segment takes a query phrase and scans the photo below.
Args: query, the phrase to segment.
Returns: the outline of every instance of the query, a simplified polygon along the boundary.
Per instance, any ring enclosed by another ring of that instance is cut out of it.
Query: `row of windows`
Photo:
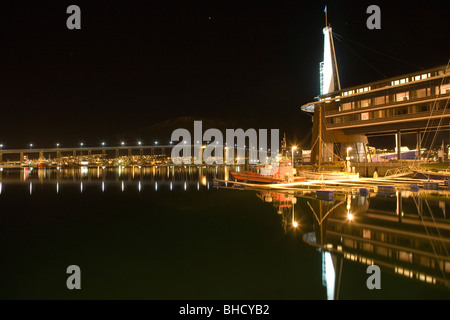
[[[363,112],[359,113],[351,114],[329,118],[327,118],[329,124],[334,124],[345,123],[354,121],[376,119],[382,118],[386,118],[400,115],[413,114],[421,112],[429,112],[433,107],[433,112],[437,110],[444,110],[447,101],[440,101],[435,103],[426,103],[415,105],[396,107],[380,110]]]
[[[410,81],[416,81],[426,79],[430,77],[431,77],[431,73],[425,73],[425,74],[409,77],[397,80],[391,81],[391,86],[407,83]]]
[[[351,102],[343,103],[339,106],[339,111],[343,111],[361,108],[378,105],[382,105],[388,103],[406,101],[414,99],[418,99],[433,95],[445,94],[450,93],[450,83],[440,86],[436,86],[434,89],[430,88],[423,88],[409,91],[401,92],[395,94],[383,96],[376,97],[369,99],[365,99]]]
[[[432,77],[432,73],[426,73],[422,74],[391,81],[390,86],[394,86],[403,84],[415,81],[422,80]],[[352,95],[356,93],[360,93],[367,92],[373,89],[384,87],[388,86],[389,84],[387,83],[382,83],[378,85],[377,85],[373,88],[370,86],[363,87],[356,89],[345,91],[341,93],[343,97]],[[442,71],[433,72],[433,76],[444,74],[444,70],[440,70]]]

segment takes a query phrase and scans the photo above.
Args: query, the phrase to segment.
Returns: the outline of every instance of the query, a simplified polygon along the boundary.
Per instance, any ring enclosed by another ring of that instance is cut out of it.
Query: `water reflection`
[[[210,189],[210,184],[214,179],[229,180],[229,172],[228,168],[213,166],[194,166],[188,167],[164,166],[144,167],[137,166],[133,167],[121,167],[111,168],[103,167],[89,168],[85,167],[77,168],[43,168],[35,169],[31,168],[13,169],[9,169],[0,173],[0,195],[4,190],[3,184],[8,183],[26,182],[29,186],[29,194],[32,194],[36,185],[39,189],[41,184],[55,183],[56,194],[60,194],[60,191],[66,191],[62,184],[71,183],[76,183],[79,188],[81,194],[83,194],[87,186],[98,183],[102,185],[96,190],[107,191],[106,184],[117,185],[122,192],[126,192],[126,185],[135,185],[136,190],[140,192],[145,189],[145,184],[151,184],[154,191],[169,189],[171,191],[176,190],[176,185],[181,185],[181,190],[188,191],[192,183],[192,190],[200,191],[204,188]]]
[[[85,167],[75,168],[43,168],[35,169],[31,168],[13,169],[4,170],[0,174],[0,181],[4,182],[31,181],[36,182],[69,181],[87,181],[91,182],[112,180],[119,181],[123,180],[134,181],[144,180],[157,181],[195,181],[204,186],[211,180],[215,178],[225,180],[230,180],[228,167],[210,166],[192,166],[188,167],[184,166],[165,166],[143,167],[134,166],[136,167],[119,167],[111,168],[103,167],[89,168]],[[238,170],[234,166],[232,170]]]
[[[327,299],[338,299],[339,295],[343,268],[348,261],[368,266],[374,264],[379,266],[383,271],[430,285],[450,288],[450,220],[446,215],[450,202],[450,194],[425,191],[417,192],[397,192],[393,194],[374,193],[364,196],[352,191],[337,192],[331,201],[318,199],[314,192],[288,193],[260,191],[256,194],[261,200],[274,206],[277,214],[281,215],[281,223],[284,231],[302,232],[304,242],[320,250],[322,261],[322,284],[326,289]],[[302,223],[301,228],[294,228],[294,221],[313,221],[308,224]]]
[[[280,218],[280,233],[301,235],[301,244],[307,243],[313,253],[317,248],[321,261],[321,278],[316,279],[318,287],[323,285],[326,299],[339,299],[340,293],[354,278],[341,277],[344,269],[350,264],[365,266],[373,264],[380,266],[382,271],[431,286],[450,288],[450,219],[446,214],[450,205],[450,193],[440,193],[429,191],[412,192],[383,190],[363,196],[358,192],[350,190],[336,191],[330,200],[320,200],[314,190],[281,192],[265,189],[248,189],[252,197],[256,196],[273,209],[275,214]],[[146,167],[120,168],[64,169],[29,169],[5,170],[0,173],[0,194],[2,198],[9,195],[8,183],[19,183],[24,187],[19,191],[33,196],[32,201],[39,197],[41,185],[48,185],[52,194],[56,193],[60,199],[71,188],[66,188],[67,183],[73,185],[75,193],[83,193],[82,197],[86,197],[92,192],[125,192],[157,192],[159,196],[165,192],[172,194],[188,192],[202,192],[210,189],[210,184],[215,178],[227,181],[226,188],[231,186],[227,168],[219,167],[161,167]]]

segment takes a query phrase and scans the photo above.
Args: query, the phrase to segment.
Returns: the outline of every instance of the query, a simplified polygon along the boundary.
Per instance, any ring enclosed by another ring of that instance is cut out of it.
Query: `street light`
[[[59,148],[60,144],[58,143],[56,143],[56,147]]]
[[[80,144],[81,149],[83,147],[84,143],[82,141]]]
[[[294,167],[295,166],[294,161],[294,152],[297,148],[297,146],[293,146],[292,149],[292,166]]]
[[[138,145],[141,146],[142,142],[140,141],[138,141]]]
[[[101,142],[101,145],[104,146],[105,146],[105,142]]]
[[[33,144],[31,143],[29,145],[31,150],[33,148]]]
[[[0,144],[0,149],[3,149],[3,144]]]
[[[125,142],[122,141],[121,144],[123,147],[125,144]]]
[[[157,145],[158,143],[158,141],[155,141],[154,144]]]

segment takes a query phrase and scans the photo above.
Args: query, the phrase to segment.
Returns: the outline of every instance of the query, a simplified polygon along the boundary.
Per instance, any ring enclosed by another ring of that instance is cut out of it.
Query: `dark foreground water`
[[[375,194],[363,197],[351,192],[336,194],[334,201],[323,201],[308,193],[285,193],[213,187],[213,177],[223,178],[229,175],[221,168],[171,168],[162,167],[141,169],[3,170],[0,174],[0,298],[9,299],[337,299],[450,299],[450,241],[449,198],[426,193],[393,195]],[[81,290],[68,290],[66,268],[75,264],[81,268]],[[372,264],[379,265],[381,289],[368,290],[366,268]]]

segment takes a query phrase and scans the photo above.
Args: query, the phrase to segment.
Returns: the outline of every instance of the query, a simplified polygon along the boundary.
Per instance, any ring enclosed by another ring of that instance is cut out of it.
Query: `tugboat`
[[[283,156],[278,155],[276,159],[275,163],[259,167],[258,170],[260,172],[245,171],[244,173],[236,172],[231,172],[231,174],[236,180],[240,181],[249,182],[270,184],[281,183],[289,183],[305,181],[307,180],[303,177],[295,176],[295,172],[296,173],[291,160],[286,158],[282,158]],[[282,151],[281,155],[285,155],[286,145],[286,138],[284,137],[282,141]]]

